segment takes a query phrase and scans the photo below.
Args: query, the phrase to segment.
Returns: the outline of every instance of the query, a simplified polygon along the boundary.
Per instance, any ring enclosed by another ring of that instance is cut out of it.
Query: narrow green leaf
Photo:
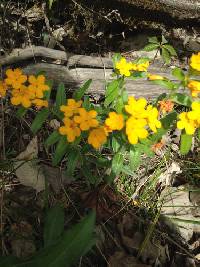
[[[154,81],[150,81],[153,83],[164,87],[170,90],[173,90],[174,88],[174,83],[168,80],[152,80]]]
[[[21,118],[27,113],[28,109],[24,107],[20,107],[17,111],[16,113],[16,117],[19,118]]]
[[[159,44],[158,38],[155,36],[153,37],[149,37],[148,39],[149,43]]]
[[[90,79],[84,83],[82,87],[81,87],[77,90],[74,92],[73,96],[76,101],[81,100],[81,99],[84,95],[90,86],[92,82],[92,79]]]
[[[16,265],[16,267],[40,267],[44,266],[53,267],[70,267],[74,266],[80,258],[82,256],[86,254],[91,248],[95,243],[94,235],[95,217],[95,213],[91,212],[88,216],[84,218],[81,222],[75,225],[69,230],[65,232],[58,242],[54,245],[47,247],[39,252],[28,262],[21,266]]]
[[[119,80],[114,80],[107,85],[105,96],[105,99],[104,103],[105,107],[107,107],[115,100],[116,100],[117,97],[119,93]]]
[[[65,87],[63,83],[60,83],[57,89],[56,100],[56,108],[59,112],[60,108],[61,105],[66,105],[66,96]]]
[[[168,51],[168,50],[163,47],[161,50],[161,53],[162,57],[166,64],[169,64],[171,59],[170,55]]]
[[[112,148],[114,153],[117,153],[121,145],[120,144],[117,138],[115,138],[117,137],[113,135],[112,138],[111,142],[112,144]]]
[[[135,171],[139,166],[141,162],[141,151],[139,149],[131,148],[130,151],[129,155],[130,163],[130,167],[132,171]]]
[[[173,56],[177,56],[177,54],[174,48],[172,48],[174,47],[168,44],[164,44],[163,47],[168,50],[169,53]]]
[[[53,4],[56,0],[48,0],[49,4],[49,9],[51,9]]]
[[[200,129],[199,127],[197,134],[199,141],[200,139]]]
[[[48,102],[49,101],[51,93],[51,92],[53,85],[53,81],[51,80],[47,80],[46,83],[49,87],[49,90],[44,92],[44,100],[45,98]]]
[[[45,108],[41,110],[36,116],[31,126],[31,130],[35,135],[38,131],[39,130],[40,130],[43,124],[48,117],[49,115],[49,109],[47,108]]]
[[[179,79],[181,81],[183,81],[185,79],[185,75],[184,72],[179,68],[177,67],[172,70],[172,75]]]
[[[72,177],[73,177],[75,169],[79,160],[80,160],[81,155],[80,154],[80,150],[79,152],[78,148],[72,147],[69,152],[68,155],[67,168],[66,172],[67,176]]]
[[[152,51],[158,49],[159,45],[160,44],[150,43],[152,44],[148,44],[141,50],[149,52],[150,51]]]
[[[57,205],[48,210],[46,215],[44,227],[44,247],[46,247],[55,244],[61,236],[64,230],[64,210],[61,206],[57,204]]]
[[[60,163],[60,162],[68,150],[69,148],[69,143],[68,145],[67,140],[65,136],[62,136],[59,141],[56,147],[56,151],[55,151],[52,161],[52,165],[55,166]]]
[[[116,153],[113,158],[112,161],[112,169],[113,173],[117,176],[119,175],[122,169],[124,160],[123,153],[122,155],[121,151],[117,153]]]
[[[61,137],[61,136],[57,130],[56,130],[52,133],[51,134],[45,141],[44,145],[47,147],[48,147],[58,142]]]
[[[171,100],[178,104],[188,107],[191,107],[192,101],[191,97],[187,95],[179,93],[175,93],[177,94],[173,94],[173,97],[172,95]]]
[[[180,151],[182,155],[186,155],[190,150],[192,145],[192,137],[194,136],[190,135],[185,134],[187,133],[182,133],[184,134],[181,134],[181,138]]]

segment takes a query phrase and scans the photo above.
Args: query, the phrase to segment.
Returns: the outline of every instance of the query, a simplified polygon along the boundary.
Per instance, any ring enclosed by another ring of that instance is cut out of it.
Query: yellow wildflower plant
[[[88,140],[88,144],[92,145],[95,149],[99,149],[107,140],[107,137],[105,131],[103,127],[99,127],[99,128],[92,129],[89,133]]]
[[[160,75],[152,74],[148,74],[148,78],[150,81],[159,80],[164,80],[164,77]]]
[[[34,92],[36,98],[43,98],[44,96],[44,92],[49,90],[49,86],[46,84],[45,83],[45,76],[43,75],[38,75],[37,77],[33,75],[30,75],[28,79],[29,83],[30,83],[28,87],[29,89],[30,90]]]
[[[192,103],[191,108],[192,106],[192,111],[189,111],[187,114],[188,118],[191,120],[197,121],[196,122],[199,128],[200,126],[200,102],[196,102],[196,101]]]
[[[131,95],[128,99],[128,105],[125,105],[125,111],[131,115],[136,117],[138,118],[142,118],[146,117],[146,112],[145,108],[147,104],[147,102],[145,98],[141,98],[137,100],[132,96]]]
[[[198,54],[193,54],[190,59],[190,66],[195,70],[200,71],[200,52],[196,53]]]
[[[70,118],[71,117],[75,114],[78,114],[79,110],[78,110],[81,106],[82,105],[82,101],[81,100],[76,102],[74,99],[69,99],[68,98],[67,103],[66,105],[62,105],[60,108],[61,111],[65,113],[64,114],[65,116]]]
[[[131,62],[127,62],[125,58],[123,57],[118,61],[120,62],[117,62],[115,67],[117,68],[115,69],[118,69],[120,74],[125,76],[128,77],[131,75],[131,71],[133,67],[132,63]]]
[[[146,120],[147,118],[147,123],[150,129],[155,133],[156,133],[158,128],[161,128],[161,123],[158,119],[159,113],[156,107],[151,106],[153,105],[148,105],[146,111],[147,111],[146,113],[147,115]]]
[[[23,83],[24,84],[27,80],[27,76],[23,74],[21,69],[17,68],[13,70],[11,69],[6,70],[6,76],[7,76],[5,80],[5,83],[10,86],[14,89],[19,89]]]
[[[48,101],[47,100],[39,99],[33,99],[32,101],[32,105],[33,104],[39,109],[43,107],[48,107]]]
[[[79,137],[81,135],[81,131],[79,127],[78,128],[78,124],[72,119],[66,117],[63,119],[64,125],[63,127],[62,125],[59,129],[59,133],[62,135],[66,135],[68,143],[69,141],[70,143],[75,141],[76,137]]]
[[[183,113],[179,114],[178,118],[180,119],[177,123],[177,128],[181,130],[185,129],[186,134],[191,135],[193,135],[194,134],[196,130],[198,125],[196,121],[195,120],[191,120],[188,116],[188,113],[186,112],[181,112]]]
[[[87,111],[83,108],[79,108],[78,111],[79,115],[74,116],[74,121],[80,125],[80,129],[83,131],[86,131],[90,129],[91,128],[96,128],[99,124],[98,120],[96,119],[97,115],[97,112],[94,110]]]
[[[28,108],[31,106],[33,98],[34,98],[34,94],[27,86],[23,85],[21,85],[19,89],[15,89],[11,91],[12,96],[11,99],[11,103],[14,105],[20,105],[20,103],[23,107]]]
[[[6,94],[8,88],[6,83],[4,81],[0,81],[0,98],[4,97]]]
[[[189,85],[187,85],[191,92],[191,95],[194,97],[198,97],[198,94],[200,94],[200,81],[191,80],[188,84]]]
[[[145,128],[146,124],[147,126],[147,121],[144,119],[135,119],[135,117],[131,116],[126,122],[126,133],[130,144],[137,144],[139,140],[139,139],[143,139],[147,138],[148,134],[148,132]]]
[[[115,112],[111,112],[108,114],[109,116],[105,121],[105,125],[111,130],[121,130],[124,126],[124,119],[122,114],[118,114]]]

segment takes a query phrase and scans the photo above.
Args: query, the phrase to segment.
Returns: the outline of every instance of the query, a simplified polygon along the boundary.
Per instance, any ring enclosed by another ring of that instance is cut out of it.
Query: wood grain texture
[[[103,69],[83,68],[79,67],[71,69],[69,69],[65,66],[45,63],[39,63],[37,64],[29,65],[24,68],[25,73],[29,74],[34,73],[37,71],[45,71],[48,78],[55,81],[55,89],[58,82],[63,82],[68,90],[73,90],[77,88],[89,79],[93,80],[92,84],[89,90],[90,93],[99,95],[103,95],[105,92],[105,86],[106,82],[112,81],[113,78],[111,77],[112,69]],[[151,82],[144,79],[135,80],[127,79],[126,86],[129,95],[133,95],[138,97],[143,96],[147,98],[153,98],[166,91],[161,86],[156,85]],[[168,69],[166,70],[159,67],[152,66],[150,69],[151,72],[173,79],[173,78],[170,74]]]

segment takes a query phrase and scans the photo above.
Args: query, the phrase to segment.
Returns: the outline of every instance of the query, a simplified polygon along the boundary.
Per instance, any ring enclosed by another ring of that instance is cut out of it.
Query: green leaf
[[[115,138],[117,137],[113,135],[112,138],[112,142],[111,140],[112,144],[112,148],[114,153],[118,152],[118,150],[119,150],[121,145],[120,144],[117,138]]]
[[[61,136],[57,130],[56,130],[52,133],[51,134],[45,141],[44,145],[47,147],[48,147],[58,142],[61,137]]]
[[[152,43],[147,45],[141,50],[146,51],[147,51],[147,52],[155,50],[159,48],[159,44]]]
[[[44,100],[45,98],[48,102],[49,101],[51,93],[51,92],[53,85],[53,81],[51,80],[47,80],[46,83],[49,87],[49,90],[44,92]]]
[[[46,215],[44,227],[44,247],[46,247],[55,244],[61,236],[64,230],[64,208],[57,204],[55,206],[48,210]]]
[[[66,96],[65,87],[63,83],[60,83],[57,90],[56,99],[56,108],[59,112],[60,108],[61,105],[66,105]]]
[[[70,267],[75,265],[81,256],[85,255],[92,247],[95,243],[94,235],[95,217],[95,213],[91,212],[88,216],[84,218],[81,222],[75,225],[69,230],[64,233],[57,244],[50,246],[44,249],[39,252],[28,262],[23,265],[21,265],[18,267],[40,267],[44,266],[53,267]]]
[[[174,88],[174,83],[168,80],[152,80],[154,81],[150,81],[153,83],[164,87],[170,90],[173,90]]]
[[[179,93],[175,93],[177,94],[173,94],[173,96],[171,98],[172,101],[176,102],[176,103],[187,107],[191,107],[192,101],[191,97],[187,95]]]
[[[199,141],[200,139],[200,129],[199,127],[197,134]]]
[[[173,111],[171,112],[164,117],[160,120],[162,125],[162,127],[163,127],[168,130],[174,123],[177,117],[177,112],[175,111]]]
[[[24,107],[20,107],[17,111],[16,113],[16,117],[19,118],[21,118],[27,113],[28,109]]]
[[[164,44],[163,47],[168,50],[169,53],[173,56],[177,56],[177,54],[174,48],[172,48],[174,47],[168,44]]]
[[[76,166],[77,166],[78,160],[80,160],[81,157],[80,152],[78,149],[79,148],[72,147],[69,152],[68,154],[68,158],[67,167],[66,173],[68,177],[73,177]]]
[[[148,39],[149,43],[159,44],[158,38],[155,36],[153,37],[149,37]]]
[[[114,80],[108,84],[106,90],[105,95],[105,99],[104,103],[105,107],[107,107],[118,97],[119,91],[119,80]]]
[[[84,96],[83,105],[82,103],[83,108],[85,108],[88,112],[91,108],[91,105],[90,100],[88,95],[86,95]]]
[[[181,134],[181,141],[180,148],[180,152],[182,155],[186,155],[190,150],[192,145],[192,137],[194,136],[190,135],[187,135],[186,133],[182,133],[184,134]]]
[[[124,157],[121,151],[119,151],[119,152],[115,154],[112,160],[112,169],[113,173],[117,176],[119,175],[122,169],[124,160]]]
[[[82,87],[81,87],[77,90],[74,92],[73,97],[76,101],[77,101],[81,100],[84,95],[90,86],[92,82],[92,79],[90,79],[84,83]]]
[[[133,146],[130,150],[129,156],[130,162],[130,167],[132,171],[135,171],[139,166],[141,162],[141,151],[139,149],[135,149]]]
[[[183,81],[185,79],[185,75],[184,72],[179,68],[177,67],[172,70],[172,75],[179,79],[181,81]]]
[[[68,145],[67,140],[65,136],[62,136],[59,141],[56,147],[56,148],[52,161],[52,165],[55,166],[58,164],[59,164],[63,157],[67,152],[69,148],[69,143]]]
[[[118,97],[115,105],[115,109],[117,113],[122,113],[123,109],[124,109],[124,105],[123,98],[122,97]]]
[[[167,65],[168,64],[169,64],[171,59],[170,55],[168,51],[168,50],[163,47],[161,50],[162,51],[161,54],[163,58],[163,59]]]
[[[48,117],[49,115],[49,109],[47,108],[45,108],[41,110],[36,116],[31,126],[31,132],[32,130],[33,134],[35,134],[39,131],[37,130],[40,130],[43,124]]]

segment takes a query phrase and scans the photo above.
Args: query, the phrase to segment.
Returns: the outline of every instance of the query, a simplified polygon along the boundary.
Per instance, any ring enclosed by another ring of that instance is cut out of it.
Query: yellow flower
[[[146,113],[145,108],[147,104],[147,103],[146,99],[142,98],[141,98],[137,100],[132,96],[130,96],[128,100],[128,105],[125,105],[125,108],[126,112],[127,112],[133,116],[136,116],[138,118],[142,118],[146,117]]]
[[[19,89],[23,83],[25,83],[27,80],[27,76],[22,73],[21,69],[18,68],[13,70],[12,69],[8,69],[6,72],[7,79],[6,77],[5,82],[8,85],[12,86],[15,89]]]
[[[0,81],[0,98],[5,96],[6,95],[7,87],[6,83],[4,81]]]
[[[199,54],[193,54],[190,59],[190,66],[194,69],[198,71],[200,71],[200,52],[197,53]]]
[[[178,116],[180,120],[177,123],[177,128],[181,130],[184,129],[185,129],[186,134],[191,135],[193,135],[194,134],[197,127],[197,122],[194,120],[189,119],[187,112],[183,112]]]
[[[191,120],[196,121],[196,124],[197,122],[199,128],[200,124],[200,102],[193,102],[191,108],[192,106],[192,111],[189,111],[187,114],[188,119]]]
[[[152,74],[148,74],[148,79],[152,81],[155,80],[162,80],[165,78],[163,76]]]
[[[16,89],[12,90],[11,95],[12,93],[11,102],[13,105],[17,105],[21,104],[23,107],[27,108],[31,106],[31,101],[34,97],[33,91],[32,93],[27,86],[23,85],[21,85],[19,89]]]
[[[105,131],[103,127],[99,127],[101,128],[92,129],[89,134],[88,139],[88,143],[92,145],[95,149],[99,149],[107,140],[107,137]]]
[[[157,128],[161,128],[161,123],[158,119],[159,112],[158,112],[157,108],[152,106],[153,105],[148,105],[146,110],[147,112],[147,119],[146,117],[148,125],[150,128],[154,133],[157,132]]]
[[[63,119],[64,125],[63,127],[62,125],[59,129],[59,133],[62,135],[66,135],[67,137],[68,142],[74,142],[75,138],[80,136],[81,132],[81,131],[77,124],[73,119],[65,118]]]
[[[191,92],[191,95],[194,97],[198,97],[198,94],[200,94],[200,82],[198,81],[192,80],[187,84],[189,85],[187,85]]]
[[[111,133],[113,131],[110,127],[105,124],[104,124],[103,128],[104,126],[104,130],[106,134],[106,136],[108,136],[110,132]]]
[[[73,99],[68,99],[67,101],[67,105],[62,105],[60,108],[61,111],[64,112],[65,117],[71,117],[75,114],[78,113],[78,109],[81,107],[82,103],[82,101],[77,101],[77,102]]]
[[[109,115],[110,116],[106,119],[105,124],[108,128],[109,126],[109,129],[114,130],[121,130],[124,126],[124,119],[122,114],[118,114],[115,112],[110,112]]]
[[[39,99],[33,99],[32,102],[35,106],[39,109],[43,107],[48,107],[48,101],[47,100]]]
[[[137,64],[137,71],[139,71],[144,72],[142,71],[146,72],[148,67],[149,67],[149,61],[144,62],[146,63]]]
[[[78,108],[79,116],[74,116],[74,121],[79,124],[80,124],[80,129],[84,131],[91,129],[89,128],[94,128],[98,126],[99,123],[96,118],[97,114],[98,113],[94,110],[87,111],[83,108]]]
[[[128,137],[129,142],[132,144],[137,144],[139,140],[139,139],[143,139],[147,137],[148,135],[148,131],[144,128],[147,124],[146,120],[144,119],[135,119],[132,115],[126,122],[126,133]]]
[[[128,77],[132,74],[131,73],[130,71],[132,70],[132,63],[125,61],[127,60],[123,57],[122,57],[119,62],[116,63],[116,69],[118,69],[121,75],[123,75],[127,77]]]
[[[28,79],[28,80],[30,84],[28,87],[29,87],[29,90],[33,91],[35,93],[35,97],[38,98],[43,98],[44,94],[44,91],[48,91],[49,90],[49,86],[46,84],[45,83],[45,76],[43,75],[39,75],[36,77],[32,75],[30,75]]]

